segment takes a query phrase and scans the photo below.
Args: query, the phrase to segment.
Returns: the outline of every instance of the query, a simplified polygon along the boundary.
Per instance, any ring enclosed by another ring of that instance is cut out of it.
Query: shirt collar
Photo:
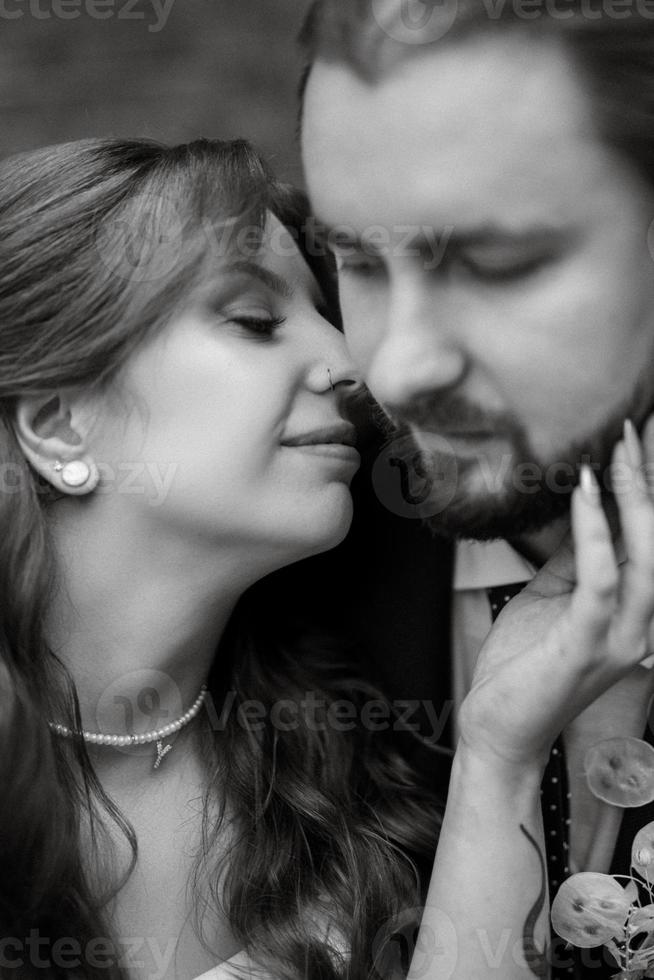
[[[462,591],[492,588],[513,583],[532,580],[536,573],[537,569],[504,540],[481,541],[463,540],[456,543],[453,591]]]
[[[529,581],[536,575],[537,569],[504,540],[483,541],[461,540],[456,544],[453,588],[455,592],[486,589],[524,581]],[[654,653],[650,653],[640,664],[649,670],[654,668]],[[619,546],[618,550],[620,554],[624,549]]]

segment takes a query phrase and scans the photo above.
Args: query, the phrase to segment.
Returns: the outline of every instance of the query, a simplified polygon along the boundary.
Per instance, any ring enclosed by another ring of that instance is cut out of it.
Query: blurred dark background
[[[166,142],[181,142],[201,136],[250,138],[263,151],[281,177],[299,183],[301,174],[295,134],[297,84],[302,62],[295,40],[310,0],[0,0],[0,128],[3,156],[42,145],[88,136],[145,136]]]

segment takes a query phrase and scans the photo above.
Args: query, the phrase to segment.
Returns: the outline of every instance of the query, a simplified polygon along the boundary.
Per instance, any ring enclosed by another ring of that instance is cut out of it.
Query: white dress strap
[[[194,980],[277,980],[273,976],[263,971],[260,967],[256,966],[245,952],[241,951],[234,956],[203,974]]]
[[[241,951],[234,956],[198,977],[194,980],[277,980],[279,979],[256,964],[245,951]],[[317,914],[313,916],[316,929],[316,933],[329,942],[337,956],[341,957],[349,955],[348,947],[344,937],[330,925],[327,916]]]

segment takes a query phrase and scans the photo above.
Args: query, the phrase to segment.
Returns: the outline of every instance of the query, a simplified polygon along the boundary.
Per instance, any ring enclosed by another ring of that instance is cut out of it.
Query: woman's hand
[[[614,490],[626,560],[619,565],[596,479],[588,467],[583,468],[581,480],[572,497],[572,534],[530,584],[502,611],[481,652],[470,693],[463,703],[460,715],[461,744],[475,755],[495,762],[545,765],[552,744],[566,725],[595,699],[647,656],[654,605],[654,508],[643,472],[643,463],[654,463],[654,419],[649,420],[643,438],[648,451],[644,462],[640,440],[628,422],[623,440],[616,446],[613,457]]]

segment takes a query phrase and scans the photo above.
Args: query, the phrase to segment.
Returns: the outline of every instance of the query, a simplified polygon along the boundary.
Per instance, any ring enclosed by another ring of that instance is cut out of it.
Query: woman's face
[[[344,397],[355,374],[342,335],[319,312],[325,304],[318,285],[288,233],[274,216],[270,216],[259,256],[219,271],[194,304],[130,359],[117,386],[116,409],[104,415],[93,448],[102,479],[95,493],[109,495],[121,514],[161,535],[179,536],[200,547],[240,550],[255,563],[269,562],[272,567],[333,547],[346,533],[352,516],[349,486],[360,460],[352,445],[354,430],[344,419]]]

